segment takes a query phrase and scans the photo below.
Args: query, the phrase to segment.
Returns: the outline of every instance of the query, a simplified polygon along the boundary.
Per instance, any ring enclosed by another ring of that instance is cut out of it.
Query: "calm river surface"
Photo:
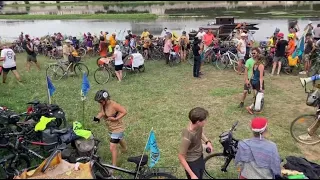
[[[189,18],[165,19],[160,18],[153,21],[145,21],[147,22],[140,21],[136,22],[132,21],[112,21],[90,20],[37,20],[33,21],[15,20],[0,20],[0,34],[1,40],[12,40],[17,38],[21,31],[28,34],[32,37],[39,37],[56,32],[60,32],[63,34],[80,36],[78,35],[89,32],[99,34],[100,31],[108,31],[109,33],[116,32],[119,39],[124,39],[124,31],[131,29],[134,34],[141,34],[144,28],[147,28],[153,35],[160,35],[163,28],[166,27],[180,34],[184,30],[188,32],[193,29],[197,30],[200,26],[205,25],[209,22],[213,22],[216,20],[210,19]],[[264,40],[273,33],[274,29],[277,27],[286,35],[288,34],[288,20],[282,19],[278,20],[239,19],[234,21],[239,22],[258,23],[257,27],[259,28],[254,35],[255,40],[259,41]],[[299,20],[298,23],[302,30],[307,24],[309,20]],[[316,26],[320,21],[313,21],[313,25]]]

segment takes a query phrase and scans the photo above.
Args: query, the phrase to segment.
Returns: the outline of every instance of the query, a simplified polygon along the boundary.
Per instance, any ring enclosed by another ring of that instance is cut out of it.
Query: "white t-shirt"
[[[115,50],[114,54],[115,52],[115,65],[122,65],[123,63],[122,56],[122,52],[117,50]]]
[[[3,64],[3,68],[11,68],[16,66],[16,63],[14,59],[15,54],[13,50],[9,48],[5,48],[7,49],[3,49],[1,52],[1,57],[4,57],[5,58]]]
[[[240,48],[240,50],[244,53],[242,53],[239,51],[238,50],[238,54],[243,54],[242,55],[246,54],[246,44],[244,40],[243,39],[239,39],[241,40],[238,40],[238,44],[241,43]]]
[[[206,33],[206,32],[203,31],[201,34],[201,32],[197,32],[199,33],[195,36],[198,37],[198,39],[203,40],[203,38]]]

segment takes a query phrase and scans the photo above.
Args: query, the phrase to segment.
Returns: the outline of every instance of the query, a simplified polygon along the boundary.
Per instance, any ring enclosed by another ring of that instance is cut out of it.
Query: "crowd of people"
[[[251,122],[251,127],[253,134],[252,138],[240,141],[239,146],[235,160],[236,165],[240,167],[239,179],[249,179],[253,178],[262,179],[271,179],[281,175],[280,170],[280,158],[276,144],[266,139],[265,137],[267,130],[268,122],[266,118],[254,117]],[[196,107],[189,112],[189,119],[190,121],[182,131],[182,136],[181,145],[178,156],[181,164],[184,168],[188,179],[202,179],[204,170],[203,151],[202,140],[212,153],[213,151],[212,143],[203,132],[203,128],[207,121],[209,115],[208,111],[200,107]],[[265,86],[264,77],[265,67],[261,49],[258,47],[253,47],[254,40],[244,27],[240,27],[235,34],[237,41],[237,54],[239,61],[238,74],[244,74],[244,90],[239,107],[243,107],[247,95],[253,88],[255,96],[259,92],[264,92]],[[204,53],[210,46],[214,45],[218,42],[211,29],[205,31],[200,29],[193,41],[192,49],[190,40],[185,30],[180,37],[171,32],[166,28],[162,32],[163,46],[163,53],[168,64],[170,51],[178,52],[181,59],[185,63],[188,52],[192,50],[194,56],[193,77],[200,78],[205,74],[201,71],[204,60]],[[112,156],[112,164],[116,166],[117,158],[117,144],[120,144],[123,152],[127,151],[127,146],[124,137],[125,127],[122,119],[127,113],[125,108],[111,99],[108,90],[101,90],[96,93],[94,100],[100,104],[99,112],[92,120],[98,123],[102,120],[106,120],[110,135],[110,149]],[[99,38],[88,33],[84,35],[85,43],[88,51],[92,50],[95,47],[99,49],[99,56],[109,62],[110,58],[115,61],[115,70],[119,83],[122,79],[122,72],[123,64],[122,53],[114,32],[110,37],[108,32],[101,31]],[[270,51],[275,53],[271,75],[273,75],[277,66],[278,66],[277,76],[280,74],[282,60],[292,55],[297,47],[299,29],[296,25],[289,28],[288,40],[284,40],[284,35],[278,28],[268,42],[268,47]],[[76,51],[79,46],[79,41],[74,37],[64,38],[59,32],[45,41],[54,44],[65,60],[72,62],[77,55]],[[306,44],[302,61],[304,62],[305,68],[301,74],[304,74],[310,70],[311,65],[310,56],[320,44],[320,24],[314,29],[311,21],[306,28]],[[0,61],[4,61],[3,66],[3,84],[5,82],[8,72],[12,71],[18,81],[22,81],[16,69],[16,56],[12,49],[7,46],[3,46]],[[31,41],[28,35],[20,34],[20,40],[27,53],[27,71],[29,71],[31,63],[34,63],[40,71],[40,66],[33,48],[40,43],[39,38]],[[143,51],[146,58],[150,57],[150,49],[152,36],[146,28],[141,35],[141,39],[143,42]],[[129,31],[123,46],[129,46],[129,54],[137,53],[137,36]],[[245,108],[250,114],[254,114],[254,103]],[[244,73],[240,72],[244,63],[245,69]]]

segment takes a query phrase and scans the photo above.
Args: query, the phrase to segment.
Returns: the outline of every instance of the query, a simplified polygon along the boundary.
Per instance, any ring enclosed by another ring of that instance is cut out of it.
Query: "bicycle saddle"
[[[26,103],[28,104],[35,105],[40,104],[40,101],[36,100],[35,100],[31,102]]]
[[[134,163],[138,166],[140,162],[141,159],[141,162],[140,166],[143,166],[147,164],[148,162],[148,157],[147,155],[143,155],[143,158],[141,155],[139,156],[133,157],[129,157],[127,161],[129,162],[133,162]],[[142,157],[142,161],[141,158],[141,156]]]

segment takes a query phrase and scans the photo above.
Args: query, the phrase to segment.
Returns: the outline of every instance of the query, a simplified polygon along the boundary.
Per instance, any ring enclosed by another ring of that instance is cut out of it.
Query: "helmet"
[[[280,31],[280,29],[278,28],[276,28],[274,33],[279,33]]]
[[[293,38],[294,36],[294,34],[290,33],[289,35],[288,33],[288,38]]]
[[[279,32],[277,35],[277,37],[282,38],[284,37],[284,34]]]
[[[95,96],[94,100],[98,102],[102,100],[105,100],[110,97],[109,93],[105,90],[101,90],[97,91],[97,92]]]
[[[186,34],[186,31],[183,31],[182,34]]]
[[[265,118],[260,117],[256,117],[252,119],[251,124],[251,128],[253,132],[262,133],[266,130],[268,122],[269,121]]]

